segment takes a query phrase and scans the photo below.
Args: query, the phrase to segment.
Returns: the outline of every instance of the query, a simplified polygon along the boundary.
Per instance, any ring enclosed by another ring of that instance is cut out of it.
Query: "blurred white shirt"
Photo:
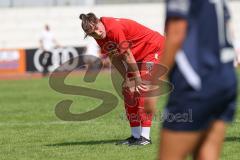
[[[100,49],[97,43],[94,39],[91,38],[91,40],[90,38],[87,44],[87,49],[85,53],[87,55],[91,55],[97,57],[99,57],[99,51]]]
[[[54,36],[52,32],[51,31],[47,31],[45,30],[41,33],[40,38],[41,42],[42,40],[43,49],[47,51],[49,51],[53,49],[54,49],[55,45],[54,40]]]

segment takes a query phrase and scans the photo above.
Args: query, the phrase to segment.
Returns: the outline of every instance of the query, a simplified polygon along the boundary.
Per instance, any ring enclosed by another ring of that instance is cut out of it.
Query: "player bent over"
[[[155,107],[156,103],[156,98],[146,98],[142,96],[140,90],[147,89],[141,82],[148,73],[150,77],[150,70],[146,70],[146,68],[150,68],[154,66],[154,64],[158,63],[160,57],[163,52],[164,41],[164,37],[158,33],[130,19],[106,17],[97,18],[92,12],[87,14],[81,14],[80,18],[82,21],[82,27],[87,36],[90,36],[94,38],[102,49],[102,54],[107,54],[110,58],[112,63],[125,79],[122,90],[124,97],[126,113],[131,127],[131,136],[125,140],[124,140],[116,144],[139,145],[144,145],[151,144],[150,133],[150,129],[152,122],[153,113],[146,110],[144,110],[144,103],[148,103]],[[135,83],[134,88],[128,86],[127,80]],[[107,45],[120,46],[112,49]],[[134,98],[136,103],[130,103]],[[137,63],[143,64],[138,67]],[[127,69],[127,73],[125,73],[125,66]]]

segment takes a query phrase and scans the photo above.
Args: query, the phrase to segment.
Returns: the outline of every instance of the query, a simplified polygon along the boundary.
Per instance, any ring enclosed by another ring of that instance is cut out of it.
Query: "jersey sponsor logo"
[[[114,55],[119,54],[119,51],[124,50],[130,49],[132,47],[132,43],[129,41],[123,41],[119,44],[116,44],[118,43],[111,41],[106,42],[103,46],[103,52],[105,52],[109,55],[113,55],[114,53]]]
[[[49,84],[51,88],[57,92],[64,94],[71,95],[75,95],[87,97],[101,100],[103,102],[97,106],[92,110],[80,113],[75,113],[71,112],[70,108],[74,101],[70,99],[65,99],[59,102],[55,107],[55,113],[58,118],[65,121],[85,121],[97,118],[106,114],[110,112],[117,107],[118,103],[118,99],[115,95],[110,92],[103,91],[95,88],[89,88],[84,85],[78,85],[66,84],[65,80],[67,77],[74,69],[64,72],[59,72],[59,70],[63,70],[66,64],[70,62],[66,62],[58,67],[55,71],[51,73],[49,80]],[[137,99],[141,97],[154,97],[166,94],[172,91],[174,87],[172,84],[166,81],[160,80],[160,77],[167,73],[168,69],[164,66],[150,62],[145,63],[140,61],[139,66],[147,66],[141,71],[146,71],[148,66],[151,70],[155,69],[154,76],[150,76],[150,79],[144,80],[144,87],[149,87],[149,90],[139,90],[139,92],[128,92],[133,98],[126,103],[131,106],[137,104]],[[97,81],[97,77],[102,69],[103,63],[101,59],[97,58],[96,62],[100,66],[95,70],[91,70],[91,65],[88,66],[83,78],[83,81],[87,83],[93,83]],[[111,78],[113,86],[120,98],[124,98],[122,94],[124,90],[122,90],[123,79],[122,75],[113,68],[111,70]],[[81,56],[73,58],[78,60],[83,58],[82,54]],[[134,115],[131,115],[131,118],[139,118]],[[125,67],[125,75],[129,72]],[[136,85],[134,84],[127,86],[130,88]],[[165,89],[159,88],[164,84]],[[150,87],[148,86],[155,85],[157,87]],[[82,64],[80,67],[84,66],[86,64]],[[82,108],[87,108],[86,106]]]

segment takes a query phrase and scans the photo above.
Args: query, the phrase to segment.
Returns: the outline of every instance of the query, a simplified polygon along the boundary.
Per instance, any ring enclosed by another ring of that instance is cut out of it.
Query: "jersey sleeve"
[[[114,25],[111,29],[108,34],[109,37],[113,43],[117,43],[114,45],[116,45],[119,53],[121,54],[127,51],[128,47],[125,47],[127,42],[124,32],[121,27],[120,25]]]
[[[177,17],[178,18],[182,18],[187,19],[189,14],[191,0],[166,0],[166,10],[167,14],[166,12],[167,19],[169,18],[173,18]]]

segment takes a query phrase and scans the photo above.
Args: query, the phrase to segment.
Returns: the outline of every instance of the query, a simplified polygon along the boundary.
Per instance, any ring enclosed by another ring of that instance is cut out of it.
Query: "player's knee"
[[[197,158],[195,159],[200,160],[218,160],[218,154],[214,148],[215,147],[212,147],[208,146],[210,147],[205,147],[200,149],[197,155]]]

